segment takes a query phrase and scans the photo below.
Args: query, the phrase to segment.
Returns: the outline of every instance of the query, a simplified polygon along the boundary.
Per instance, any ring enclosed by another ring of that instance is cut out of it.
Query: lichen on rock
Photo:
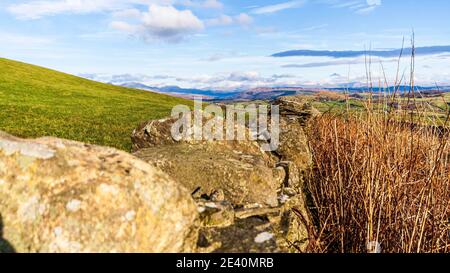
[[[95,146],[72,141],[49,138],[44,138],[33,140],[25,140],[0,133],[0,214],[3,221],[2,240],[11,244],[17,252],[190,252],[195,251],[198,231],[198,215],[197,208],[188,191],[159,170],[144,162],[126,153],[110,148]],[[24,158],[34,157],[24,169],[22,163]]]

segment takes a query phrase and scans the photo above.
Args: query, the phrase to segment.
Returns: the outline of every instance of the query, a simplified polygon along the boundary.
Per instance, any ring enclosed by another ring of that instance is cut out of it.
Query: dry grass
[[[410,129],[377,117],[372,118],[324,116],[314,120],[309,135],[315,163],[315,167],[308,184],[314,208],[313,213],[322,232],[319,241],[323,242],[326,250],[332,252],[366,252],[368,242],[379,242],[383,252],[407,253],[414,252],[448,252],[450,248],[449,228],[450,162],[449,133],[439,136],[432,128]]]
[[[426,115],[422,114],[420,108],[390,111],[389,106],[394,101],[401,103],[394,95],[384,102],[384,107],[380,107],[368,99],[365,103],[366,112],[356,113],[345,110],[338,114],[329,113],[315,119],[311,122],[308,132],[311,150],[314,158],[314,166],[306,186],[309,192],[311,213],[316,224],[315,240],[315,251],[343,253],[379,252],[388,253],[425,253],[450,252],[450,140],[448,122],[448,115],[444,122],[430,126]],[[411,80],[412,92],[414,92],[414,81]],[[378,243],[381,249],[373,249]],[[413,99],[405,103],[415,103]],[[424,118],[423,122],[417,118]]]

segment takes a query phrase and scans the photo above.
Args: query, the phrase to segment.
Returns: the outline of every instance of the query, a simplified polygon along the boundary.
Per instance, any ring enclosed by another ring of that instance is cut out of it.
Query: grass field
[[[99,83],[51,70],[27,64],[0,58],[0,130],[22,137],[54,136],[67,139],[71,139],[94,144],[109,146],[128,151],[131,149],[131,143],[130,136],[133,129],[142,121],[161,118],[170,115],[171,108],[178,104],[190,104],[189,101],[164,95]]]
[[[417,92],[416,97],[408,102],[408,98],[400,96],[396,96],[394,100],[395,103],[388,104],[388,102],[392,100],[391,96],[383,97],[382,93],[379,97],[375,93],[369,103],[369,93],[357,93],[362,98],[351,98],[347,99],[338,96],[338,95],[343,96],[345,94],[336,92],[336,95],[327,97],[321,96],[305,96],[317,110],[323,113],[333,113],[338,114],[345,110],[346,111],[361,113],[366,112],[369,105],[378,111],[396,111],[400,113],[406,109],[408,109],[408,104],[415,108],[409,108],[410,112],[415,118],[415,122],[424,124],[441,126],[446,122],[447,116],[450,110],[450,92],[445,92],[433,97],[426,97]],[[397,115],[393,117],[398,120],[401,115]]]

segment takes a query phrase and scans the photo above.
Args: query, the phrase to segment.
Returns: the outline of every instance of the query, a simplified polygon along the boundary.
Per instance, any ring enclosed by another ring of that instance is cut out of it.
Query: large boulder
[[[136,156],[161,169],[172,178],[199,196],[205,195],[210,196],[215,190],[223,190],[226,200],[230,201],[234,206],[242,206],[255,203],[270,206],[278,206],[277,191],[283,180],[270,157],[260,151],[250,142],[248,147],[243,143],[237,146],[220,142],[212,142],[201,144],[194,144],[182,143],[171,145],[166,145],[150,148],[142,149],[135,153]],[[250,152],[254,149],[258,152]]]
[[[264,152],[257,141],[249,140],[195,140],[188,137],[178,141],[172,138],[171,128],[179,119],[172,117],[166,119],[146,121],[132,132],[132,139],[134,155],[155,166],[162,170],[179,183],[198,195],[208,195],[217,190],[223,190],[226,200],[231,202],[233,206],[243,206],[254,203],[270,206],[278,206],[277,189],[281,186],[282,180],[276,166],[277,159],[270,153]],[[193,117],[197,113],[202,114],[202,123],[205,124],[213,118],[213,116],[200,111],[191,113]],[[242,129],[248,138],[250,130],[244,126],[235,125],[234,130]],[[189,132],[193,131],[194,126]]]
[[[197,208],[188,191],[165,174],[148,164],[126,153],[113,149],[53,138],[44,138],[33,140],[23,140],[0,132],[0,251],[35,252],[190,252],[195,250],[198,233],[198,215]]]

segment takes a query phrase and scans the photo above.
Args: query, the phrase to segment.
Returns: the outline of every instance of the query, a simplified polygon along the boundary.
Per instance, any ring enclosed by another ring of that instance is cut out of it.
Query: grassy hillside
[[[25,137],[53,136],[96,144],[110,146],[129,151],[131,147],[130,136],[132,131],[138,123],[146,120],[161,118],[169,115],[172,107],[178,104],[190,104],[185,100],[149,92],[119,87],[95,82],[40,67],[0,58],[0,129],[18,136]]]

